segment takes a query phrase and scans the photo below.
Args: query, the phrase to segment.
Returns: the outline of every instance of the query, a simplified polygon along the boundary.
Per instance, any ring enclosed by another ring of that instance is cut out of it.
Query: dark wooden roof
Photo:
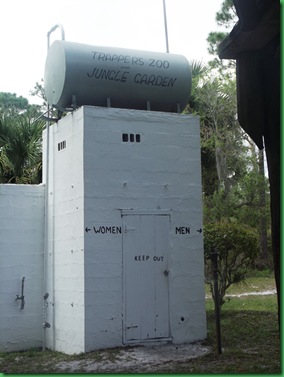
[[[271,115],[271,110],[268,109],[267,100],[279,102],[280,94],[280,2],[277,0],[233,0],[239,20],[230,33],[222,42],[219,47],[219,57],[222,59],[236,59],[237,63],[238,118],[241,126],[248,133],[258,146],[259,148],[263,148],[263,144],[262,140],[265,132],[265,129],[268,125],[267,118]],[[280,106],[272,111],[279,111],[279,121],[280,119]],[[267,98],[268,91],[271,98]],[[271,86],[270,80],[274,81]]]
[[[239,22],[235,26],[227,38],[226,37],[219,46],[219,57],[222,59],[237,59],[243,51],[255,51],[264,47],[280,33],[280,2],[276,0],[263,1],[247,0],[235,0],[234,3],[239,18]]]

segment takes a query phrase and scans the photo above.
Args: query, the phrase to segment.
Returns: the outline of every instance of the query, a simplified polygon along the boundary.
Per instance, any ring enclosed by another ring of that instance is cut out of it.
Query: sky
[[[0,35],[1,60],[0,69],[0,92],[6,92],[15,93],[28,99],[30,103],[42,103],[35,97],[31,97],[30,92],[34,87],[44,76],[44,69],[47,52],[47,33],[55,24],[61,24],[65,32],[65,40],[97,46],[117,47],[160,52],[166,52],[166,45],[163,6],[163,0],[16,0],[0,0],[1,10]],[[169,52],[184,55],[189,61],[196,60],[209,61],[210,57],[207,50],[208,46],[206,39],[211,31],[220,30],[215,20],[216,12],[221,9],[222,0],[166,0],[166,6]],[[60,29],[56,29],[50,36],[50,43],[57,39],[61,39]]]

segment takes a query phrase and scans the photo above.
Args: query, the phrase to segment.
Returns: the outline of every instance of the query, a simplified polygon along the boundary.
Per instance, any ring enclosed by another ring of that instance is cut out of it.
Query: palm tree
[[[44,126],[44,122],[42,121],[33,122],[32,118],[28,112],[24,112],[24,113],[11,117],[3,112],[0,116],[0,183],[15,183],[36,184],[41,182],[42,154],[42,133]]]

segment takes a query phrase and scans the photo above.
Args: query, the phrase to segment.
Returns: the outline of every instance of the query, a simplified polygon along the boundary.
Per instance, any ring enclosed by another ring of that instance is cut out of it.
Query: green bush
[[[207,224],[204,228],[205,271],[206,282],[210,284],[210,288],[213,298],[215,298],[212,263],[210,254],[213,252],[218,252],[218,285],[219,302],[221,306],[225,303],[224,299],[226,291],[232,284],[237,283],[245,279],[245,275],[251,268],[259,250],[258,241],[258,235],[254,229],[246,227],[241,224],[226,222],[218,222],[213,224]]]

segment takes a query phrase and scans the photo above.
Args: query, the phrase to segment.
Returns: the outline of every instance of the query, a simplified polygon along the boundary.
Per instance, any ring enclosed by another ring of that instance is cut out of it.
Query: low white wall
[[[43,251],[44,229],[44,185],[20,185],[0,184],[0,303],[1,307],[0,314],[0,351],[17,351],[42,346],[42,338],[43,334],[42,323],[43,288]],[[21,310],[21,300],[15,300],[17,295],[21,296],[22,277],[25,277],[24,284],[24,308]]]

